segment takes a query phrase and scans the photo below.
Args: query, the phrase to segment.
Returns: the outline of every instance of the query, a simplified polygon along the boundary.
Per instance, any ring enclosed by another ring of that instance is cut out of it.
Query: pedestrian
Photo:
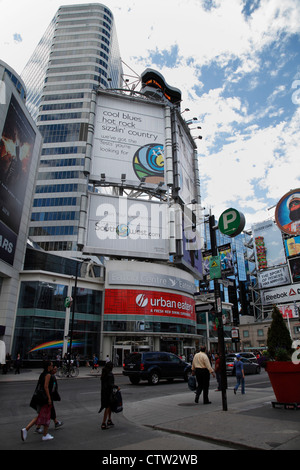
[[[47,361],[44,366],[44,369],[39,378],[38,386],[43,392],[45,399],[45,401],[39,403],[33,404],[31,400],[31,406],[36,408],[38,415],[34,419],[30,421],[26,427],[21,429],[21,437],[24,442],[27,438],[28,431],[35,425],[41,425],[44,427],[42,440],[44,441],[53,439],[52,435],[48,434],[48,432],[51,416],[51,407],[52,403],[51,394],[53,383],[51,372],[53,368],[53,365],[51,361]]]
[[[101,405],[99,413],[104,409],[104,414],[101,427],[102,430],[109,429],[107,428],[114,425],[111,419],[111,397],[114,387],[118,388],[120,387],[115,386],[114,381],[114,376],[112,372],[113,366],[112,362],[107,362],[102,370],[101,379]]]
[[[55,401],[59,401],[62,399],[61,398],[58,392],[58,387],[56,375],[57,371],[57,366],[53,366],[53,368],[51,372],[52,378],[52,389],[50,393],[51,398],[52,400],[51,413],[50,417],[52,421],[53,420],[55,428],[56,429],[62,426],[64,422],[57,420],[56,412],[54,404]],[[36,432],[41,433],[43,429],[39,426],[38,426],[37,425]]]
[[[22,362],[20,354],[17,354],[17,357],[14,363],[15,370],[15,374],[20,374],[20,370],[22,363]]]
[[[98,358],[95,353],[93,356],[93,363],[92,370],[97,369],[98,365]]]
[[[221,372],[220,361],[220,357],[218,353],[216,353],[215,356],[215,372],[218,385],[218,387],[216,391],[221,391]]]
[[[105,361],[106,363],[110,362],[109,354],[108,356],[107,354]]]
[[[206,353],[206,347],[201,347],[199,352],[194,356],[192,366],[192,374],[196,375],[197,383],[197,387],[196,391],[195,402],[197,403],[199,402],[199,398],[203,390],[203,404],[210,404],[208,394],[210,377],[210,373],[215,376],[214,372],[212,368],[208,357]]]
[[[238,354],[237,353],[235,364],[235,370],[237,382],[234,388],[234,393],[235,395],[237,391],[240,385],[241,385],[241,393],[244,394],[245,394],[245,385],[244,370],[243,363],[241,360],[241,356]]]

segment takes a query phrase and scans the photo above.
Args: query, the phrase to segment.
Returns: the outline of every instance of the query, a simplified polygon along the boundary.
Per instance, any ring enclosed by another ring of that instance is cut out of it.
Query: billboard
[[[290,277],[289,273],[288,268],[287,266],[283,266],[281,267],[272,269],[259,272],[257,275],[258,282],[259,288],[264,289],[277,286],[280,285],[289,284],[290,282]]]
[[[174,155],[175,163],[177,166],[177,171],[174,172],[177,177],[177,181],[175,184],[179,191],[179,196],[184,203],[188,204],[199,196],[197,193],[197,185],[196,176],[197,172],[195,166],[197,163],[195,159],[195,144],[191,137],[190,132],[186,130],[180,121],[177,116],[176,123],[176,136],[177,150]]]
[[[107,196],[95,193],[89,193],[89,203],[87,232],[84,252],[102,255],[116,255],[125,257],[158,259],[169,260],[168,212],[168,208],[167,204],[144,200],[131,199],[124,197]]]
[[[145,317],[146,316],[155,316],[166,317],[189,320],[193,322],[196,322],[195,307],[195,303],[194,299],[184,295],[166,292],[162,292],[147,290],[108,289],[105,290],[105,298],[104,315],[132,315]]]
[[[288,284],[290,285],[277,287],[273,289],[262,291],[261,290],[262,305],[270,305],[280,303],[284,303],[291,302],[300,301],[300,284]]]
[[[163,105],[147,102],[141,99],[135,99],[126,96],[106,94],[100,91],[97,95],[97,99],[90,179],[96,181],[100,181],[101,175],[105,176],[105,181],[113,183],[120,183],[122,174],[126,176],[126,185],[140,186],[141,181],[146,186],[152,187],[165,182],[164,161],[165,137],[165,110]]]
[[[289,192],[282,197],[276,206],[275,217],[276,222],[280,230],[285,233],[293,236],[300,235],[300,188],[298,188]]]
[[[11,265],[13,264],[15,248],[22,215],[24,201],[35,142],[36,134],[25,115],[15,96],[12,94],[8,107],[0,142],[0,239],[0,255],[1,259]]]
[[[258,270],[266,269],[271,267],[275,267],[286,263],[284,248],[281,232],[271,219],[266,221],[255,225],[252,228],[256,266]]]

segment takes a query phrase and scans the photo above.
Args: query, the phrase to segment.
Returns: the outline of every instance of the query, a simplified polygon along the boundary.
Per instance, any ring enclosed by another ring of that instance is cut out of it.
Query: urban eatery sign
[[[104,314],[107,315],[111,314],[116,315],[140,315],[145,316],[147,315],[179,318],[196,321],[195,310],[195,303],[194,299],[184,295],[168,293],[166,292],[120,289],[106,289],[105,294],[105,303]]]

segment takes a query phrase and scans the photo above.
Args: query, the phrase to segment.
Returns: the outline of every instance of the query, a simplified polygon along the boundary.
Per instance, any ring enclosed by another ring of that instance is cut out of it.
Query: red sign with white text
[[[163,292],[134,290],[118,289],[107,289],[105,292],[105,303],[104,314],[148,315],[167,316],[175,318],[181,318],[196,321],[195,308],[195,302],[192,298],[182,295]]]

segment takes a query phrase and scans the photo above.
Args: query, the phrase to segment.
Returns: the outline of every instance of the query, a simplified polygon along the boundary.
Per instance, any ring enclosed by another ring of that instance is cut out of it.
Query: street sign
[[[210,277],[212,279],[220,279],[221,277],[221,263],[220,256],[212,256],[209,261],[209,265]]]
[[[72,297],[66,297],[65,300],[64,305],[66,308],[70,307],[72,300],[73,300]]]
[[[245,226],[245,219],[244,215],[235,209],[231,208],[223,212],[219,218],[218,227],[220,232],[231,237],[235,237],[241,233]]]

